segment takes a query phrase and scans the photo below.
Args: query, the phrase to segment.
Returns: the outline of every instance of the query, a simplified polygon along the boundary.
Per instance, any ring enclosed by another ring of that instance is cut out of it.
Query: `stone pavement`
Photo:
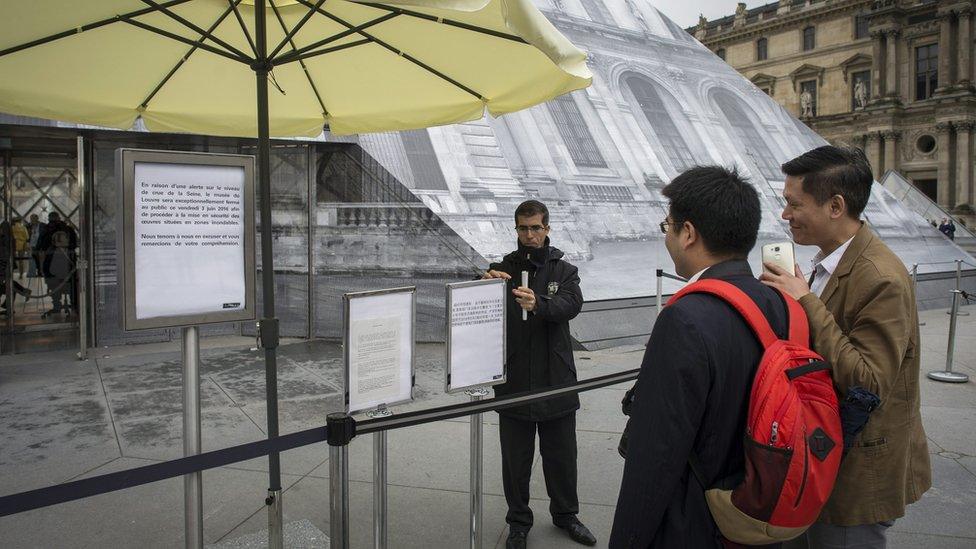
[[[79,363],[66,353],[0,356],[0,496],[180,457],[182,451],[180,354],[175,343],[98,349],[91,360]],[[934,487],[891,529],[891,547],[976,547],[976,383],[949,385],[924,379],[925,371],[944,368],[948,325],[945,309],[922,312],[922,409],[933,465]],[[467,546],[468,503],[468,419],[459,419],[394,431],[389,434],[389,540],[393,548],[462,548]],[[0,519],[0,546],[5,548],[48,547],[179,547],[183,545],[182,480],[176,478]],[[249,350],[250,340],[239,338],[206,338],[202,358],[203,447],[210,450],[261,439],[266,431],[262,353]],[[625,385],[582,393],[582,409],[578,416],[580,516],[606,547],[622,470],[615,446],[625,421],[618,408]],[[267,459],[256,459],[203,473],[205,542],[222,547],[261,547],[266,525]],[[340,408],[341,356],[337,345],[318,341],[291,341],[281,347],[279,377],[281,433],[323,425],[326,414]],[[329,528],[329,474],[327,445],[319,443],[282,454],[283,504],[290,547],[326,547]],[[357,437],[350,446],[352,547],[371,547],[371,439]],[[504,547],[505,529],[496,414],[485,414],[485,547]],[[419,345],[417,401],[396,412],[464,401],[465,396],[443,394],[443,346]],[[532,548],[571,547],[575,545],[550,524],[541,466],[538,456],[531,481],[536,524],[528,540]],[[581,378],[630,369],[639,364],[643,348],[632,346],[576,354]],[[954,369],[976,377],[976,307],[967,306],[972,315],[959,318]]]

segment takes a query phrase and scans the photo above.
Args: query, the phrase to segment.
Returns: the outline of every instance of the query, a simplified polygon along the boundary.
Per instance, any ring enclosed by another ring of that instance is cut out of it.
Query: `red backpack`
[[[688,285],[670,299],[668,305],[690,293],[705,293],[719,297],[737,310],[750,326],[765,350],[752,383],[745,434],[745,478],[734,489],[709,488],[693,453],[689,461],[693,472],[705,489],[705,495],[712,515],[723,536],[731,542],[749,545],[762,545],[785,541],[799,536],[817,519],[833,488],[842,457],[843,438],[838,400],[832,384],[829,365],[808,347],[809,331],[806,314],[796,300],[783,293],[789,315],[789,341],[779,339],[758,306],[743,291],[722,280],[708,279]]]

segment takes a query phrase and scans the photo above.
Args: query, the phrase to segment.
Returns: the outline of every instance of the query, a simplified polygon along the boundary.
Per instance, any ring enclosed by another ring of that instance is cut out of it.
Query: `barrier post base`
[[[940,371],[932,371],[927,374],[928,379],[929,378],[936,381],[951,383],[965,383],[969,381],[969,375],[956,372]]]

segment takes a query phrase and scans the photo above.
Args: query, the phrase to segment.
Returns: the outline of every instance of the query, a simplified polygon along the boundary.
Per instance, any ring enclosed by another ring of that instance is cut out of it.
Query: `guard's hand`
[[[803,276],[802,272],[797,264],[794,265],[794,273],[790,273],[779,266],[765,261],[764,265],[765,269],[760,277],[760,281],[766,285],[783,291],[792,297],[798,300],[811,292],[810,288]]]
[[[506,280],[510,280],[512,276],[507,273],[501,271],[493,270],[488,270],[482,277],[482,279],[493,279],[498,278]]]
[[[536,297],[534,291],[524,286],[512,290],[512,291],[516,298],[516,302],[525,310],[531,312],[535,310],[536,306]]]

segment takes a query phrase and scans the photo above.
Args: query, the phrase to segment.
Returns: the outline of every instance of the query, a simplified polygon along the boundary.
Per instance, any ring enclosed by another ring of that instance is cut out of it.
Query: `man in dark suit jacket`
[[[627,457],[610,540],[610,548],[683,547],[722,547],[722,540],[705,501],[704,491],[687,464],[694,451],[710,487],[738,485],[744,475],[744,436],[751,384],[764,350],[743,318],[728,304],[712,295],[690,294],[664,309],[656,320],[633,392]],[[756,302],[779,337],[787,337],[787,312],[783,297],[757,280],[745,258],[756,243],[761,214],[758,192],[735,172],[718,167],[698,167],[679,175],[662,192],[670,201],[669,215],[660,225],[677,273],[688,279],[715,278],[734,284]]]

